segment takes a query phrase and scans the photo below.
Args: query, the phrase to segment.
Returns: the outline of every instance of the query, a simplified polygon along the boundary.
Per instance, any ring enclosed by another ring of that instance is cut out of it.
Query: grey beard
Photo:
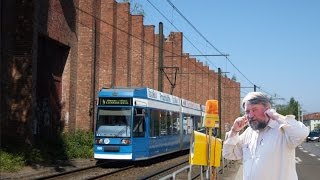
[[[256,125],[252,124],[252,121],[249,121],[249,126],[254,130],[262,130],[267,126],[267,122],[257,122],[256,120],[257,124]]]

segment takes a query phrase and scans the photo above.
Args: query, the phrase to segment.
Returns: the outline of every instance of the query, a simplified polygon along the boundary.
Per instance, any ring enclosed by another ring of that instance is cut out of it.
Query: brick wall
[[[117,15],[116,17],[117,21],[116,26],[117,30],[116,31],[117,35],[116,40],[116,51],[115,64],[116,62],[115,69],[115,79],[114,86],[117,87],[124,87],[128,85],[128,73],[130,73],[129,66],[130,68],[129,55],[129,38],[130,38],[128,34],[130,32],[129,29],[129,24],[131,23],[131,19],[129,15],[129,5],[128,3],[124,3],[122,4],[117,4]]]
[[[180,97],[181,97],[181,66],[180,62],[182,53],[182,33],[180,32],[171,32],[168,37],[172,43],[172,63],[171,67],[173,67],[175,68],[167,71],[172,73],[171,79],[172,77],[172,83],[175,83],[175,86],[173,91],[173,95]]]
[[[195,102],[196,102],[196,93],[197,95],[196,90],[197,90],[196,87],[196,64],[197,60],[194,58],[189,58],[188,64],[189,66],[189,71],[190,75],[189,80],[189,100]]]
[[[128,86],[140,87],[143,86],[143,77],[144,73],[143,69],[144,61],[145,60],[143,56],[144,46],[144,38],[143,34],[144,34],[143,20],[143,16],[141,15],[134,15],[136,16],[131,16],[132,20],[131,27],[131,35],[132,33],[131,40],[131,47],[130,51],[131,57],[131,64],[129,72],[130,73],[128,82]]]
[[[159,69],[159,34],[157,34],[155,35],[154,50],[154,74],[153,72],[154,76],[154,89],[159,90],[159,73],[158,75]]]
[[[101,14],[100,18],[101,20],[99,21],[100,33],[99,31],[100,36],[99,43],[100,41],[99,49],[100,53],[98,62],[99,64],[99,70],[98,68],[99,76],[97,77],[98,83],[98,89],[104,87],[111,87],[112,83],[112,77],[113,61],[115,54],[115,43],[116,37],[115,39],[116,33],[115,25],[116,17],[116,2],[112,0],[104,0],[102,1],[101,2]]]
[[[202,67],[203,69],[203,62],[199,61],[197,61],[196,64],[196,72],[195,70],[196,74],[195,75],[196,79],[194,83],[195,83],[196,87],[195,86],[196,100],[194,101],[201,103],[203,103],[203,77],[202,79],[203,73],[204,73]],[[204,103],[205,105],[205,102]]]
[[[189,96],[189,80],[190,76],[189,71],[189,65],[188,60],[189,62],[189,58],[188,54],[183,54],[181,59],[180,60],[180,69],[179,73],[181,73],[180,77],[181,79],[181,97],[184,97],[186,99],[190,99]]]
[[[163,80],[163,91],[166,92],[171,92],[171,88],[172,88],[170,83],[173,83],[174,78],[173,69],[167,67],[173,67],[173,55],[174,57],[173,48],[173,41],[169,40],[171,39],[166,39],[164,43],[163,60],[163,70],[162,74]]]
[[[144,44],[143,50],[143,54],[142,52],[143,58],[143,77],[147,77],[148,78],[143,78],[143,86],[149,87],[155,89],[156,89],[157,81],[155,78],[157,74],[156,75],[157,70],[155,70],[155,66],[157,63],[158,62],[156,58],[155,52],[156,46],[155,42],[154,25],[147,25],[149,26],[144,26],[144,41],[143,46]]]
[[[209,93],[209,68],[208,66],[204,66],[203,69],[203,94],[202,104],[205,104],[206,102],[206,100],[208,100],[210,96]]]
[[[218,85],[217,80],[218,82],[217,76],[213,70],[209,70],[209,78],[208,82],[209,88],[209,99],[216,99],[218,98],[217,93],[217,83]]]
[[[76,99],[77,105],[75,117],[76,119],[76,127],[74,128],[90,129],[90,119],[89,114],[90,108],[91,94],[92,80],[91,76],[92,76],[94,53],[95,48],[94,39],[94,21],[93,12],[94,10],[91,2],[83,0],[79,2],[79,9],[83,9],[79,13],[78,18],[82,25],[78,27],[78,47],[77,72],[77,81],[72,83],[76,83],[76,92],[74,92],[76,95]]]
[[[1,147],[6,144],[19,143],[19,144],[32,141],[32,121],[34,102],[34,88],[32,83],[34,79],[32,75],[36,72],[34,68],[35,64],[33,60],[33,53],[32,49],[33,45],[33,32],[34,28],[33,21],[33,15],[34,9],[32,1],[24,1],[19,0],[15,1],[1,1],[1,17],[0,21],[1,25],[1,48],[0,79],[1,85],[0,94],[1,106],[0,104],[1,132]]]
[[[61,92],[61,99],[59,100],[61,105],[61,120],[64,125],[64,129],[74,129],[76,126],[76,120],[77,97],[76,93],[77,85],[78,84],[69,82],[77,82],[78,76],[77,71],[78,63],[77,58],[82,55],[78,53],[78,42],[77,31],[78,23],[82,24],[82,21],[78,22],[77,17],[78,13],[85,14],[87,13],[78,10],[79,3],[76,0],[74,4],[69,1],[41,1],[38,5],[37,17],[39,22],[37,25],[37,33],[35,39],[37,39],[38,33],[46,37],[61,43],[70,48],[69,54],[66,61],[61,79],[62,83]],[[35,48],[35,52],[37,52],[39,48]]]
[[[318,112],[316,113],[312,113],[303,115],[303,119],[306,120],[320,120],[320,113]]]
[[[36,93],[32,91],[32,86],[31,82],[36,83],[38,77],[32,75],[32,70],[37,70],[38,36],[44,37],[55,41],[68,48],[68,53],[61,77],[61,97],[59,101],[61,105],[61,120],[65,130],[84,129],[88,130],[93,128],[93,114],[94,102],[98,90],[103,87],[122,86],[143,86],[158,89],[159,54],[159,35],[155,33],[155,25],[143,25],[143,16],[129,14],[129,3],[118,3],[113,0],[89,0],[64,1],[48,0],[35,4],[36,19],[31,16],[33,9],[27,14],[22,13],[26,11],[19,11],[24,18],[20,19],[19,15],[14,16],[17,25],[11,28],[18,33],[10,36],[12,41],[18,45],[14,55],[7,54],[8,60],[0,63],[10,67],[10,71],[6,72],[1,68],[1,82],[9,80],[14,85],[10,87],[9,99],[1,103],[1,111],[7,109],[11,112],[16,112],[15,116],[10,117],[13,123],[16,117],[21,117],[16,123],[26,122],[29,129],[35,119],[31,117],[35,107],[31,102],[37,101],[33,98]],[[217,99],[217,74],[203,63],[183,52],[183,36],[181,32],[171,32],[164,42],[164,66],[179,68],[176,78],[176,84],[173,94],[180,97],[203,104],[208,99]],[[238,88],[223,90],[223,97],[230,96],[235,98],[222,102],[228,106],[223,112],[223,117],[231,121],[239,115],[240,93],[240,84],[223,77],[223,86],[234,86]],[[26,8],[30,9],[28,0],[13,5],[20,10]],[[165,70],[171,82],[174,82],[175,70],[171,68],[166,68]],[[164,91],[170,94],[171,84],[163,75]],[[4,94],[9,92],[1,85],[1,101]],[[17,111],[19,106],[28,106],[26,110]],[[29,104],[21,104],[20,98],[27,100]],[[33,20],[37,23],[35,27],[32,26]],[[10,73],[16,75],[10,78]]]

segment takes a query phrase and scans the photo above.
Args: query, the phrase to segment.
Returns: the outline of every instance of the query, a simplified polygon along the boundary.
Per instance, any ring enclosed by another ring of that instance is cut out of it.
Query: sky
[[[159,22],[163,22],[166,37],[170,32],[183,32],[183,52],[191,54],[216,55],[227,54],[228,58],[221,56],[196,57],[216,72],[218,67],[229,77],[235,77],[240,84],[241,97],[245,96],[247,92],[252,91],[254,83],[257,87],[257,91],[262,91],[270,95],[277,104],[287,104],[292,97],[299,102],[304,113],[320,112],[320,12],[320,0],[268,0],[262,1],[250,0],[131,0],[131,7],[136,7],[131,13],[143,10],[145,25],[154,25],[157,30]]]

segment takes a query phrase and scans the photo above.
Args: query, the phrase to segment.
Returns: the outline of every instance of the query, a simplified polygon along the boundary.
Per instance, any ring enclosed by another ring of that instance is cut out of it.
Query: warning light
[[[216,122],[220,121],[219,120],[218,109],[218,101],[216,100],[207,100],[206,103],[206,108],[204,118],[204,126],[207,127],[212,128],[216,126]]]
[[[207,100],[206,103],[206,108],[205,113],[210,114],[218,114],[218,101],[216,100]]]

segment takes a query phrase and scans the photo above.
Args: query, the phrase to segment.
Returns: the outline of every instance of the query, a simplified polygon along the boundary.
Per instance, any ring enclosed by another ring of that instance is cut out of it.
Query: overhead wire
[[[172,6],[172,9],[173,7],[183,19],[195,30],[205,41],[207,43],[221,55],[224,55],[221,51],[212,44],[200,31],[190,22],[176,6],[169,0],[166,1]],[[247,80],[251,85],[255,85],[255,83],[254,83],[245,76],[232,62],[226,55],[225,57],[232,66]],[[272,94],[268,92],[267,92],[260,87],[260,89],[271,96],[272,96]],[[149,3],[149,0],[148,1]]]
[[[189,21],[175,5],[169,0],[166,1],[181,15],[181,16],[199,35],[213,48],[221,55],[224,55],[221,51],[212,44],[200,31]],[[255,84],[247,78],[231,61],[227,56],[225,56],[226,58],[235,69],[249,82],[253,85]]]
[[[100,18],[99,18],[92,14],[78,7],[75,7],[78,11],[86,14],[97,20],[110,26],[126,34],[127,34],[132,37],[142,41],[143,42],[156,48],[160,48],[160,47],[154,44],[148,42],[143,39],[132,34],[116,26],[105,21]],[[136,50],[134,50],[125,44],[124,43],[126,42],[118,42],[118,45],[122,45],[127,48],[134,52]],[[165,52],[167,52],[177,56],[181,56],[180,54],[176,54],[175,52],[167,50],[165,48],[161,49]],[[199,69],[203,72],[205,72],[202,67],[201,69],[197,64],[192,61],[188,61],[196,66],[194,67],[198,69]],[[106,37],[111,40],[112,40],[112,37],[108,37],[108,36],[100,32],[97,32],[101,35]],[[77,22],[85,27],[92,29],[92,27],[90,27],[83,23],[79,22]],[[63,15],[62,13],[56,10],[52,9],[50,10],[54,11],[62,15]],[[144,58],[146,59],[153,60],[153,57],[148,58],[147,59],[145,55]],[[140,56],[142,56],[141,54]],[[196,72],[196,69],[195,70]]]
[[[147,0],[152,7],[158,11],[158,13],[162,15],[177,31],[183,32],[177,28],[162,12],[152,3],[151,4],[150,0]],[[203,55],[203,54],[200,49],[195,46],[188,37],[186,37],[183,33],[183,36],[195,49]],[[217,69],[219,67],[216,67],[213,63],[213,67],[214,65]]]
[[[149,42],[126,31],[114,25],[109,23],[98,17],[84,10],[79,8],[80,7],[74,7],[80,12],[82,12],[98,20],[102,23],[106,24],[122,32],[127,34],[131,37],[135,38],[142,41],[143,42],[154,47],[159,48],[159,46],[155,44]],[[119,44],[117,45],[122,45],[122,46],[127,48],[134,52],[139,52],[137,51],[136,51],[129,46],[126,45],[125,42],[118,42]],[[180,56],[180,54],[176,54],[175,52],[164,49],[163,50],[163,51],[179,56]],[[203,68],[198,67],[193,61],[189,61],[195,65],[195,68],[199,68],[202,72],[206,72],[203,69]],[[101,32],[97,32],[101,35],[104,36],[109,39],[112,40],[112,37],[107,37],[109,36]],[[78,23],[88,28],[93,28],[91,27],[93,26],[89,27],[87,24],[81,23],[83,22],[78,21]],[[140,58],[143,58],[153,60],[153,57],[149,57],[141,55],[139,56],[144,56]],[[61,12],[53,9],[51,9],[51,10],[63,15]],[[201,52],[200,49],[199,52]],[[191,40],[190,42],[192,43]],[[177,29],[178,31],[178,28]]]

